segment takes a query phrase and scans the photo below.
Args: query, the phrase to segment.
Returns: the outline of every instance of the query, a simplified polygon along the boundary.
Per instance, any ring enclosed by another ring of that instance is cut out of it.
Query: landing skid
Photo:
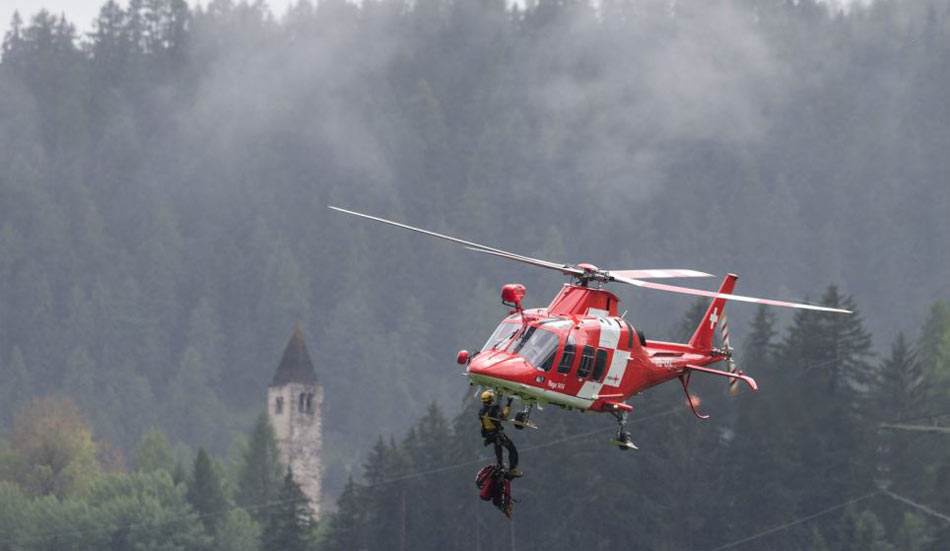
[[[613,445],[617,446],[621,451],[630,450],[637,450],[639,449],[632,441],[628,440],[625,441],[616,439],[612,439],[607,442]]]
[[[505,423],[509,423],[516,427],[520,429],[525,428],[536,429],[540,428],[537,425],[530,421],[522,421],[506,419],[502,419],[487,417],[489,419],[493,421]]]
[[[619,411],[611,411],[610,413],[614,416],[618,423],[618,427],[616,437],[608,442],[618,447],[621,451],[625,451],[631,449],[635,450],[639,449],[632,441],[630,434],[624,430],[626,425],[627,411],[623,410]]]
[[[514,420],[510,423],[517,428],[524,428],[537,429],[539,428],[534,422],[528,421],[521,422],[517,420]]]

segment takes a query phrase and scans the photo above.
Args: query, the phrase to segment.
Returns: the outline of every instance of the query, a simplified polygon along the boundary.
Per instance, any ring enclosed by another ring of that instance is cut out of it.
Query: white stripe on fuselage
[[[599,318],[598,320],[601,326],[599,344],[599,348],[614,349],[617,347],[619,341],[621,329],[612,319],[606,318]]]
[[[589,400],[594,400],[594,397],[598,395],[604,384],[594,381],[585,381],[578,393],[578,397]]]
[[[612,386],[619,386],[624,375],[630,355],[630,351],[617,350],[613,350],[613,357],[606,377],[604,380],[604,384]]]
[[[606,318],[609,314],[608,310],[604,310],[595,308],[587,308],[587,315],[593,317],[602,318]]]

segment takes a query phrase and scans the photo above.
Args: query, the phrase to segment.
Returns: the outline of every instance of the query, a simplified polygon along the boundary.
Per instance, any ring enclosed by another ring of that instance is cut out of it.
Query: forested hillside
[[[703,548],[823,507],[880,475],[870,462],[845,480],[826,465],[848,465],[847,449],[869,457],[913,448],[878,440],[872,423],[943,412],[950,346],[944,305],[950,294],[950,181],[950,4],[945,0],[877,1],[842,14],[812,0],[601,0],[545,0],[509,7],[501,0],[385,0],[302,2],[278,18],[260,2],[212,1],[200,7],[177,0],[107,1],[91,27],[44,11],[14,15],[3,40],[0,82],[0,423],[7,442],[15,419],[35,396],[69,397],[89,424],[92,441],[131,462],[143,435],[158,427],[188,461],[201,446],[217,457],[230,456],[264,404],[264,390],[296,321],[302,323],[325,394],[327,485],[338,492],[360,469],[378,435],[404,434],[434,400],[451,419],[469,392],[452,361],[458,348],[477,348],[501,315],[498,287],[513,280],[527,284],[527,306],[545,305],[561,283],[557,277],[333,213],[325,205],[341,205],[543,258],[615,268],[687,268],[740,274],[738,293],[817,301],[831,284],[860,305],[862,339],[848,364],[805,319],[777,311],[773,331],[783,353],[762,349],[742,366],[759,379],[763,392],[729,402],[714,385],[704,393],[717,417],[705,424],[672,416],[646,427],[645,453],[621,458],[595,440],[528,459],[532,473],[522,487],[545,498],[522,510],[553,520],[555,497],[542,492],[545,465],[576,465],[585,488],[571,487],[570,505],[579,545],[605,530],[613,547],[641,539],[644,548]],[[653,338],[672,338],[687,298],[620,290],[630,321]],[[870,377],[880,375],[900,331],[928,377],[903,410]],[[927,434],[903,490],[938,507],[934,480],[946,478],[946,441]],[[617,507],[637,513],[596,520],[606,499],[592,467],[610,482],[634,469]],[[547,417],[539,441],[598,427],[603,419]],[[661,389],[633,400],[642,417],[682,404],[681,397]],[[735,341],[755,342],[752,307],[731,305]],[[878,511],[892,536],[905,509]],[[774,510],[749,499],[748,494],[779,493]],[[846,483],[811,492],[814,477]],[[470,425],[451,441],[477,442]],[[741,513],[749,523],[712,523]],[[845,536],[822,533],[830,550]],[[566,522],[548,535],[562,542]],[[372,499],[351,487],[353,500]],[[665,528],[645,536],[662,519]]]
[[[950,419],[950,305],[938,303],[924,323],[926,336],[914,346],[900,335],[884,358],[870,358],[872,342],[860,319],[809,313],[798,314],[790,328],[779,331],[767,310],[758,310],[741,363],[753,363],[761,392],[729,397],[721,379],[700,381],[701,408],[713,416],[703,423],[692,416],[676,384],[658,388],[634,400],[640,408],[630,428],[641,451],[623,454],[608,444],[613,428],[603,420],[550,408],[534,418],[542,427],[537,431],[509,431],[519,444],[525,478],[513,481],[514,521],[510,521],[489,505],[475,498],[474,471],[491,460],[472,434],[474,407],[450,423],[434,408],[399,442],[380,439],[366,463],[362,482],[349,484],[338,501],[339,511],[321,524],[321,550],[385,550],[402,541],[400,549],[515,549],[774,550],[909,551],[946,549],[950,543],[950,455],[949,434],[880,430],[879,422],[896,420],[927,426]],[[832,287],[822,297],[830,304],[854,308],[855,302]],[[701,311],[684,317],[682,326],[693,329]],[[944,334],[939,345],[933,338],[936,327]]]

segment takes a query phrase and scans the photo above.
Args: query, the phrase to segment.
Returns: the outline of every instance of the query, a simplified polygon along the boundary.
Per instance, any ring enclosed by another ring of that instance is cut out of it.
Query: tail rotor
[[[734,374],[743,375],[743,371],[738,371],[733,356],[734,349],[731,345],[729,337],[728,322],[727,316],[723,313],[720,327],[723,347],[722,348],[725,355],[729,373]],[[730,378],[728,383],[730,396],[738,394],[738,385],[739,379],[735,378]]]

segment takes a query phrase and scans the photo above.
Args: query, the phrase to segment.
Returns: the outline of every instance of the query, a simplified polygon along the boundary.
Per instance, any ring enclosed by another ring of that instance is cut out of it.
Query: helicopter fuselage
[[[547,308],[518,311],[505,319],[483,348],[468,359],[466,373],[473,384],[493,388],[504,394],[514,395],[529,403],[553,404],[572,409],[600,411],[629,410],[625,400],[642,390],[682,376],[689,366],[703,366],[723,360],[726,356],[716,348],[698,349],[686,344],[649,341],[616,311],[621,300],[607,290],[576,284],[566,284]]]

